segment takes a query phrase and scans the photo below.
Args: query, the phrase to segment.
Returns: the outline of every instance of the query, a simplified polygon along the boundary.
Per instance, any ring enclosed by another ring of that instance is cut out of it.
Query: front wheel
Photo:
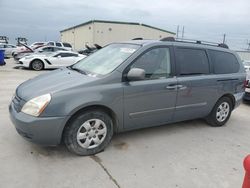
[[[230,117],[232,110],[233,107],[231,99],[227,97],[222,97],[222,98],[218,100],[213,109],[209,115],[206,119],[209,125],[216,127],[222,126],[227,122]]]
[[[93,155],[102,151],[109,143],[113,135],[113,125],[111,117],[104,111],[95,110],[93,111],[87,111],[80,114],[73,118],[69,123],[65,129],[63,137],[66,147],[72,152],[76,154],[84,156],[89,155]]]
[[[44,65],[42,61],[37,59],[32,61],[30,66],[31,68],[32,69],[38,71],[42,70],[44,67]]]

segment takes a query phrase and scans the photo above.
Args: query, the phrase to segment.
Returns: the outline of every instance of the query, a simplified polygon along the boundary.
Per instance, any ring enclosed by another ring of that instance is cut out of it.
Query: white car
[[[72,50],[71,51],[73,50],[71,44],[70,44],[66,42],[60,42],[50,41],[46,43],[46,45],[51,46],[63,47],[64,48],[68,50]]]
[[[74,52],[68,51],[58,51],[54,53],[32,54],[34,55],[32,55],[26,56],[20,59],[19,62],[22,66],[28,68],[38,71],[44,69],[52,69],[61,67],[68,66],[72,65],[78,61],[86,57],[87,56],[83,55]]]
[[[5,50],[4,55],[5,53],[5,57],[9,58],[12,57],[12,51],[16,49],[17,47],[15,45],[9,44],[0,43],[0,49]]]

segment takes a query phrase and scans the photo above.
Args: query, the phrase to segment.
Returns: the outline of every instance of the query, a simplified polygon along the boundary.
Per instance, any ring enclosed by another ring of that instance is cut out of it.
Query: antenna
[[[226,34],[223,34],[223,42],[221,43],[225,44],[226,40]]]
[[[178,37],[179,33],[179,26],[178,24],[177,29],[176,38],[180,38]]]
[[[184,39],[184,31],[185,27],[183,25],[182,32],[182,39]]]

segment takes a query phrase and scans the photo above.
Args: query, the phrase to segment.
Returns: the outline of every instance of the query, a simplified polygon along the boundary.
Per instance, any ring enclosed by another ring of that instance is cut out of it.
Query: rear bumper
[[[14,107],[12,101],[9,107],[10,118],[15,127],[17,131],[17,132],[27,140],[41,145],[50,146],[58,145],[60,143],[61,139],[62,132],[64,124],[65,117],[35,117],[25,114],[21,112],[17,112]]]

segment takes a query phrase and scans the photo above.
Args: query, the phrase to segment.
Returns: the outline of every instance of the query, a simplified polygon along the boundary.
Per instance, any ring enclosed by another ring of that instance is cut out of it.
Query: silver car
[[[6,58],[8,58],[12,57],[12,53],[17,47],[15,45],[9,44],[0,43],[0,49],[4,50],[5,51],[4,54]]]
[[[66,68],[61,68],[52,72],[41,75],[25,82],[18,86],[14,97],[9,107],[10,117],[18,133],[29,141],[44,145],[57,145],[63,141],[69,150],[79,155],[93,155],[103,150],[109,143],[114,133],[147,127],[151,127],[198,118],[203,118],[212,126],[218,127],[224,125],[228,120],[232,112],[240,103],[244,94],[245,69],[241,61],[236,53],[228,49],[224,45],[214,46],[209,45],[176,41],[135,40],[133,41],[111,44],[73,65]]]

